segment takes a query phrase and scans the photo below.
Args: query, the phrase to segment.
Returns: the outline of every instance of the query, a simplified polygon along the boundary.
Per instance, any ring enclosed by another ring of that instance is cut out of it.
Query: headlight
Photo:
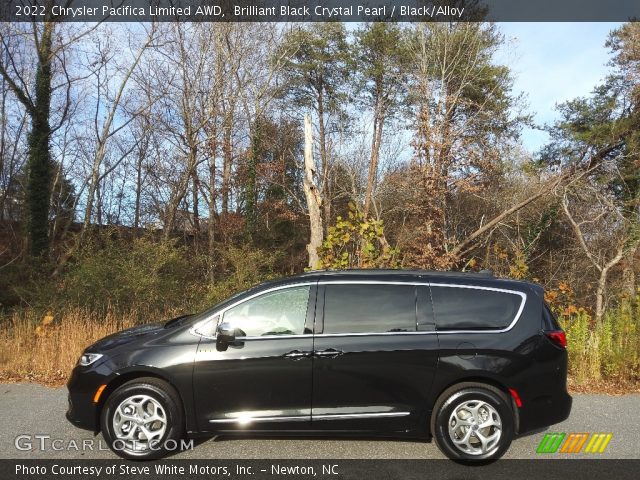
[[[79,365],[83,366],[87,366],[92,364],[103,356],[102,354],[92,353],[86,353],[82,354],[78,362]]]

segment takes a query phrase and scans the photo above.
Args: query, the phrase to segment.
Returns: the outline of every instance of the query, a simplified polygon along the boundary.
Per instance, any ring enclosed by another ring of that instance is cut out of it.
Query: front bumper
[[[94,403],[93,399],[97,391],[101,385],[108,384],[111,372],[109,369],[98,366],[97,368],[76,366],[73,371],[67,383],[68,395],[68,408],[65,415],[68,421],[80,428],[90,430],[97,432],[100,430],[100,422],[99,417],[102,402]]]
[[[67,420],[77,427],[83,429],[90,430],[95,432],[99,432],[99,426],[98,411],[94,404],[78,401],[77,396],[73,397],[70,393],[68,396],[68,407],[65,416]]]

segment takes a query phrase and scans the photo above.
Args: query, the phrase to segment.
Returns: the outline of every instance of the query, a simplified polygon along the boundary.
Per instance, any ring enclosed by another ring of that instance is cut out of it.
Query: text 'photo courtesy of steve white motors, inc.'
[[[232,479],[413,480],[637,479],[640,466],[640,4],[637,0],[4,0],[0,2],[0,480]]]
[[[29,476],[33,477],[51,475],[57,477],[66,478],[76,475],[103,478],[113,476],[129,476],[158,478],[162,477],[171,478],[177,475],[183,476],[187,475],[201,477],[245,477],[260,474],[273,477],[291,476],[308,477],[340,477],[339,464],[276,464],[265,462],[258,464],[238,464],[230,463],[222,465],[209,465],[196,463],[164,464],[147,465],[141,464],[123,464],[71,465],[52,462],[46,465],[28,465],[20,464],[15,466],[15,474],[19,476]]]

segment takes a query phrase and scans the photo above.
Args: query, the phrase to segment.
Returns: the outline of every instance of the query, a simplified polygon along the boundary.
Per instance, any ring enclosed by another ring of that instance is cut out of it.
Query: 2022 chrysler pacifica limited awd
[[[361,270],[357,271],[319,271],[263,284],[235,296],[202,313],[156,324],[135,327],[106,337],[86,349],[68,381],[69,399],[68,420],[81,427],[101,432],[116,453],[127,458],[158,458],[182,436],[244,434],[396,436],[434,440],[443,453],[453,459],[466,461],[496,459],[506,451],[514,437],[567,419],[572,401],[566,390],[567,357],[564,334],[543,301],[543,289],[535,284],[494,278],[485,274]]]

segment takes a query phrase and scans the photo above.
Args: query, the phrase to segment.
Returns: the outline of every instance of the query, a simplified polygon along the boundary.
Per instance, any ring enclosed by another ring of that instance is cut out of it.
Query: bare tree
[[[368,217],[378,179],[378,170],[384,130],[388,121],[396,114],[405,101],[410,60],[408,53],[408,39],[401,27],[394,24],[377,22],[368,25],[356,33],[356,43],[358,67],[362,76],[364,104],[373,110],[373,128],[371,140],[367,182],[363,210],[364,218]]]
[[[413,206],[417,220],[410,225],[415,237],[405,250],[408,262],[423,267],[447,269],[456,263],[463,246],[455,246],[459,241],[451,231],[447,216],[449,201],[453,194],[477,191],[495,172],[506,149],[517,138],[518,130],[525,118],[517,114],[518,98],[512,95],[509,68],[492,63],[493,52],[503,41],[493,25],[473,23],[447,24],[420,24],[415,28],[412,52],[415,66],[412,77],[411,96],[416,121],[413,145],[415,150],[412,172],[418,195]]]
[[[19,176],[24,167],[26,160],[23,149],[23,144],[28,122],[28,115],[25,109],[11,101],[12,92],[3,76],[0,80],[0,220],[14,221],[19,219],[19,213],[23,200],[20,195]]]
[[[619,208],[607,193],[584,182],[566,187],[563,191],[561,201],[563,211],[573,231],[584,254],[598,274],[596,291],[595,317],[597,322],[601,322],[605,313],[606,305],[607,284],[610,271],[628,255],[636,249],[640,243],[639,225],[637,219],[631,223],[628,217],[622,214]],[[571,208],[572,198],[574,204],[582,208]]]
[[[263,137],[262,126],[270,106],[278,94],[277,82],[287,60],[291,53],[289,47],[281,49],[283,37],[282,31],[277,24],[261,24],[258,29],[255,25],[245,29],[244,43],[243,48],[247,49],[242,67],[236,71],[236,84],[247,124],[249,140],[247,156],[245,187],[245,203],[244,207],[246,230],[249,237],[253,237],[257,213],[258,191],[257,165],[258,161],[257,156],[262,147]]]
[[[109,42],[104,45],[99,38],[97,42],[98,62],[102,62],[99,67],[94,71],[97,91],[96,96],[95,113],[93,121],[95,142],[91,167],[82,229],[78,240],[82,242],[91,223],[97,191],[99,194],[100,182],[120,164],[134,148],[127,150],[111,161],[109,167],[103,170],[103,163],[107,154],[107,148],[108,142],[129,125],[136,117],[144,112],[150,106],[146,104],[138,106],[125,117],[121,118],[121,108],[124,101],[127,87],[145,52],[154,43],[156,36],[156,27],[153,23],[145,34],[146,38],[134,53],[129,63],[121,66],[114,66],[115,73],[109,69],[110,65],[108,61],[112,54]],[[118,78],[115,88],[111,94],[113,78]],[[120,74],[119,78],[115,72]]]
[[[313,139],[311,119],[309,115],[305,115],[304,122],[305,141],[304,156],[304,175],[303,186],[308,209],[310,232],[310,240],[307,246],[309,258],[308,268],[315,269],[319,265],[320,261],[318,253],[318,248],[322,245],[324,232],[321,214],[322,199],[315,180],[317,173],[315,163],[313,157]]]
[[[196,236],[199,228],[199,212],[200,180],[197,167],[205,161],[206,130],[214,113],[210,107],[210,95],[215,86],[215,80],[209,66],[212,44],[211,30],[207,24],[176,24],[170,26],[169,36],[171,40],[162,51],[165,62],[165,71],[158,81],[168,83],[168,96],[162,100],[164,113],[161,121],[167,130],[168,138],[175,150],[174,164],[167,179],[170,189],[163,216],[164,239],[170,238],[175,226],[178,212],[191,188],[192,220]],[[209,221],[213,220],[210,210]]]

